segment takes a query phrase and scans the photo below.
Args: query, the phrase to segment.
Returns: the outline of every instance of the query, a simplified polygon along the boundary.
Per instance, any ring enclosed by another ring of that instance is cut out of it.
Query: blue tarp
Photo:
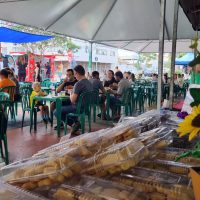
[[[188,63],[192,61],[194,58],[194,54],[192,53],[187,53],[186,55],[180,58],[177,58],[175,62],[175,65],[188,65]]]
[[[0,42],[13,43],[23,43],[36,42],[46,40],[53,38],[53,36],[40,35],[28,33],[23,32],[14,30],[8,28],[2,27],[0,27]]]

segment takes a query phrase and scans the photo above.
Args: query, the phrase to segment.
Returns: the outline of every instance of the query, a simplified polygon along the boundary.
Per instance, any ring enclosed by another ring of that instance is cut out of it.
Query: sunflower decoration
[[[191,96],[193,97],[194,101],[195,102],[191,103],[192,108],[192,112],[190,115],[186,116],[184,121],[183,122],[179,124],[179,128],[176,130],[180,137],[182,137],[188,134],[189,134],[189,141],[190,141],[197,136],[200,135],[200,89],[196,88],[191,88],[190,91]]]

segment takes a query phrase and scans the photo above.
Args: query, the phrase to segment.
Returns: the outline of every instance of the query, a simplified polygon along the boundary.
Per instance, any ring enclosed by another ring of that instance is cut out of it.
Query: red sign
[[[54,58],[52,58],[50,59],[51,73],[51,78],[53,81],[54,77],[55,67],[54,62]]]
[[[73,53],[71,49],[70,49],[67,51],[68,61],[70,64],[73,58]]]
[[[30,53],[28,63],[28,67],[26,69],[26,76],[27,74],[26,81],[29,82],[34,82],[34,78],[35,68],[35,61],[34,56],[35,55],[31,54]]]

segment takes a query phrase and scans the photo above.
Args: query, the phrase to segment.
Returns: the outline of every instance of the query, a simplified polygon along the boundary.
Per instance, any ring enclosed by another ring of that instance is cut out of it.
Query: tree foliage
[[[38,50],[41,56],[44,55],[47,50],[56,47],[57,51],[58,54],[62,54],[66,53],[69,49],[75,52],[81,47],[77,45],[72,41],[72,39],[71,38],[57,34],[53,33],[48,33],[48,35],[50,35],[54,37],[54,38],[47,40],[39,42],[33,43],[27,43],[21,44],[25,49],[27,53],[36,53]],[[35,34],[40,34],[47,35],[47,32],[31,28],[26,27],[21,25],[15,25],[11,28],[15,30],[27,32]]]

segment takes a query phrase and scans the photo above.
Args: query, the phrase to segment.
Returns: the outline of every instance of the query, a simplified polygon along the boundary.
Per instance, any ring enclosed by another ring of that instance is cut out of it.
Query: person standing
[[[51,67],[48,61],[46,64],[46,78],[50,78],[51,76]]]
[[[41,71],[40,63],[38,62],[36,62],[35,67],[35,79],[34,77],[35,81],[36,82],[41,82],[40,69]]]
[[[19,58],[17,63],[18,67],[18,77],[20,82],[24,82],[26,78],[26,71],[27,63],[26,63],[24,58],[22,56],[20,57]]]

